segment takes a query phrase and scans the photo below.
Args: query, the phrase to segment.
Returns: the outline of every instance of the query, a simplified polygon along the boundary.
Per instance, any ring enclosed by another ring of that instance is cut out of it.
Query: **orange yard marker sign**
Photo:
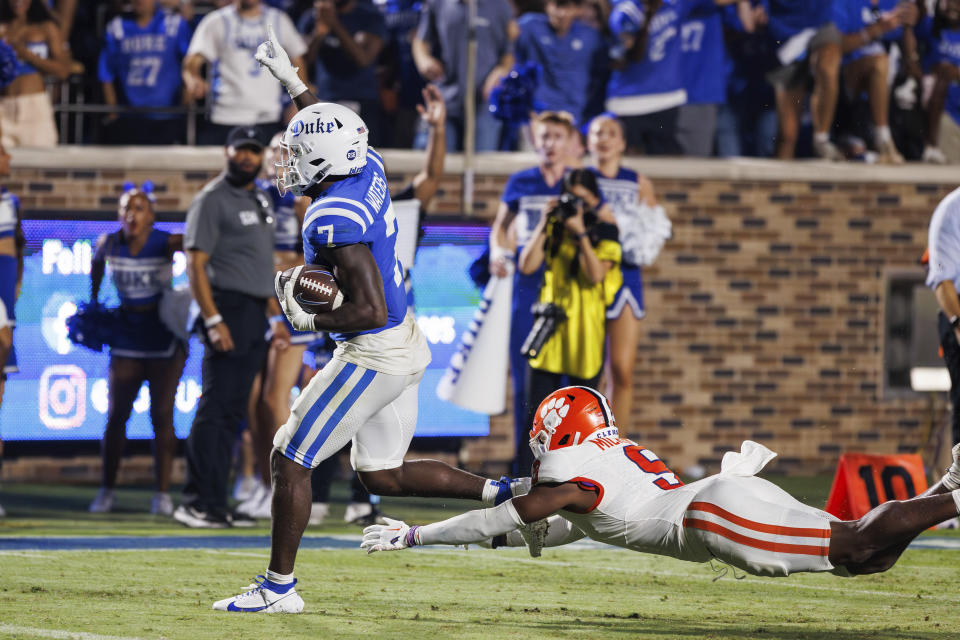
[[[921,457],[917,454],[875,455],[849,453],[841,455],[825,510],[843,520],[857,519],[883,502],[894,499],[901,500],[914,497],[928,488]]]

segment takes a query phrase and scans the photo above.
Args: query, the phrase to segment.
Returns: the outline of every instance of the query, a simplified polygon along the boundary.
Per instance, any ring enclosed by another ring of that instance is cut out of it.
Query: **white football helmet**
[[[345,176],[359,174],[366,165],[368,130],[362,119],[349,108],[335,103],[318,103],[300,110],[289,123],[280,142],[281,156],[278,166],[277,186],[282,193],[289,191],[299,196],[308,188],[319,183],[329,176]]]

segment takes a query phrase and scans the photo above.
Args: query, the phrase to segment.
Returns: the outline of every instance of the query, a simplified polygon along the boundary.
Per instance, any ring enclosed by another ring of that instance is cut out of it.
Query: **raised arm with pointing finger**
[[[298,108],[302,109],[320,101],[308,88],[298,75],[298,68],[293,66],[287,53],[280,44],[274,31],[273,25],[267,25],[268,40],[260,44],[255,54],[255,59],[273,75],[284,87]]]

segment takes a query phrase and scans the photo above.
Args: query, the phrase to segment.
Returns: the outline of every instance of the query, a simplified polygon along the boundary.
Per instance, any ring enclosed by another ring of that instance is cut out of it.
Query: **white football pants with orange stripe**
[[[838,519],[828,513],[801,503],[772,483],[757,477],[722,473],[667,491],[641,504],[615,526],[611,526],[610,518],[599,510],[585,514],[564,513],[550,518],[545,546],[560,546],[589,535],[594,539],[641,552],[665,555],[693,562],[705,562],[716,559],[755,575],[778,577],[800,572],[831,572],[843,576],[850,576],[844,567],[835,568],[828,558],[831,535],[831,522]],[[522,538],[511,534],[506,540],[507,546],[523,546]]]
[[[830,514],[800,502],[774,484],[757,477],[730,476],[722,474],[708,479],[695,493],[684,514],[681,535],[681,559],[689,553],[692,560],[704,550],[717,559],[754,575],[771,576],[785,576],[792,573],[833,571],[840,575],[848,575],[844,569],[835,570],[828,557],[831,534],[830,522],[838,520]],[[693,483],[685,488],[692,488],[701,483]]]

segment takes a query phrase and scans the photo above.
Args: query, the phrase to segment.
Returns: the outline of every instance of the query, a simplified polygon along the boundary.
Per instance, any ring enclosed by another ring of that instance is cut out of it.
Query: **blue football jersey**
[[[647,38],[646,53],[640,61],[631,61],[624,68],[613,71],[607,86],[607,109],[619,115],[642,115],[664,110],[684,104],[687,100],[682,63],[681,29],[690,14],[698,10],[705,15],[718,9],[712,0],[664,0],[663,4],[651,18]],[[635,2],[638,0],[620,0],[626,2]]]
[[[396,254],[396,246],[398,227],[389,192],[382,159],[373,149],[368,149],[367,164],[360,174],[335,183],[314,200],[306,212],[302,233],[305,264],[322,264],[317,252],[325,248],[361,243],[369,248],[378,267],[383,282],[388,318],[386,325],[380,328],[359,332],[330,334],[335,341],[341,342],[365,333],[377,333],[396,326],[402,322],[407,312],[406,295],[403,279],[403,268]]]
[[[684,22],[681,29],[681,63],[688,104],[719,104],[726,101],[726,86],[731,67],[723,32],[723,14],[712,8],[708,11],[697,13]]]
[[[134,106],[150,106],[161,107],[177,105],[181,86],[181,62],[187,51],[191,35],[189,25],[179,15],[158,9],[153,18],[145,27],[141,27],[129,16],[117,16],[107,26],[104,45],[99,58],[98,75],[101,82],[109,84],[117,80],[122,93],[121,102]],[[149,114],[144,117],[169,118],[172,114]]]

